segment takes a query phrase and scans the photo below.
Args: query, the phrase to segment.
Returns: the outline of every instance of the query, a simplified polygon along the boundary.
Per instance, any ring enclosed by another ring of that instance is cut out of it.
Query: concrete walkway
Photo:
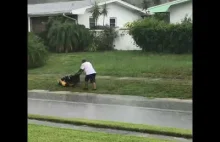
[[[170,140],[181,142],[192,142],[192,139],[187,139],[174,137],[166,136],[151,134],[136,132],[127,131],[121,130],[117,130],[102,128],[97,128],[85,126],[79,126],[67,124],[57,123],[42,121],[34,120],[30,120],[29,118],[28,123],[29,124],[35,124],[45,126],[56,127],[60,128],[64,128],[76,130],[86,131],[99,132],[103,132],[112,134],[116,134],[132,136],[144,137],[153,138],[161,139]]]

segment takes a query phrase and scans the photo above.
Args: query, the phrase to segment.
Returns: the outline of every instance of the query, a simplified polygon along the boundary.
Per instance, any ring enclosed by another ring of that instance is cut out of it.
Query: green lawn
[[[28,71],[29,74],[71,74],[75,73],[79,69],[82,59],[85,58],[93,63],[94,66],[99,75],[119,76],[140,77],[152,77],[156,78],[160,77],[167,78],[188,78],[186,79],[192,78],[192,55],[168,55],[148,54],[137,51],[116,51],[112,52],[93,52],[95,53],[90,52],[80,53],[58,54],[51,54],[48,62],[46,66],[40,68],[29,70]]]
[[[156,98],[154,97],[163,98],[174,98],[187,99],[192,97],[192,86],[191,82],[185,81],[180,82],[173,80],[175,81],[163,81],[165,80],[159,81],[143,81],[137,80],[129,81],[109,79],[97,79],[97,85],[98,89],[96,91],[92,91],[91,87],[92,87],[90,84],[90,90],[86,92],[88,92],[104,94],[113,94],[130,95],[143,96]],[[67,91],[80,92],[85,91],[81,88],[85,87],[83,83],[81,85],[73,88],[71,87],[63,87],[58,85],[56,80],[60,78],[60,77],[56,75],[45,76],[39,75],[28,75],[28,89],[41,89],[55,91]],[[85,79],[82,79],[82,83],[84,80]]]
[[[177,98],[186,99],[192,97],[192,55],[167,55],[149,54],[143,53],[136,51],[115,51],[113,52],[96,52],[60,54],[51,54],[48,63],[44,66],[40,68],[32,69],[28,69],[28,89],[43,89],[55,91],[58,90],[64,90],[78,92],[82,92],[82,85],[78,87],[74,88],[65,88],[57,85],[57,80],[64,76],[64,75],[73,74],[78,71],[82,59],[85,58],[92,62],[97,72],[97,86],[98,90],[94,91],[97,93],[117,94],[126,95],[133,95],[150,97],[167,98]],[[147,77],[156,78],[164,78],[162,79],[153,81],[149,79],[143,80],[120,80],[114,79],[117,77],[139,77],[143,78]],[[108,76],[112,76],[115,78],[108,79],[98,78],[98,77],[103,75]],[[82,83],[84,80],[82,77]]]
[[[103,121],[99,120],[94,120],[71,118],[66,118],[54,117],[50,116],[36,115],[28,114],[28,118],[31,119],[33,119],[47,121],[62,123],[72,124],[77,125],[85,125],[100,128],[108,128],[120,130],[134,131],[141,132],[145,132],[155,134],[159,134],[171,136],[182,137],[188,138],[192,138],[192,132],[191,130],[175,128],[164,127],[154,126],[149,125],[135,124],[120,122]]]
[[[159,139],[151,138],[147,138],[131,136],[125,136],[116,134],[112,134],[93,132],[81,131],[68,129],[52,127],[36,125],[32,124],[28,124],[28,142],[170,142],[170,141]]]

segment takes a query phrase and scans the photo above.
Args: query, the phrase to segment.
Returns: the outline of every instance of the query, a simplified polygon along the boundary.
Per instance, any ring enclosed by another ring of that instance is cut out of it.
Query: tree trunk
[[[103,25],[104,27],[105,16],[103,16]]]

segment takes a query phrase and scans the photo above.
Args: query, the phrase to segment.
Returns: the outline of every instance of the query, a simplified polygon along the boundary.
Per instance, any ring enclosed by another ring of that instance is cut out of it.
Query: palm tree
[[[154,5],[158,5],[162,3],[161,2],[160,0],[153,0]]]
[[[149,2],[150,1],[144,0],[142,2],[142,8],[143,10],[147,10],[147,9],[149,6]]]
[[[101,15],[100,8],[96,2],[95,3],[92,8],[90,12],[91,14],[92,12],[92,16],[95,20],[95,24],[97,27],[97,21],[100,15]]]
[[[103,16],[103,27],[104,25],[105,18],[108,14],[108,12],[106,2],[105,5],[104,5],[102,10],[101,13]]]
[[[90,34],[89,30],[84,27],[86,26],[76,24],[69,21],[65,21],[65,22],[58,20],[54,20],[51,24],[51,26],[48,31],[48,35],[47,35],[49,46],[53,51],[60,52],[67,52],[65,53],[76,51],[82,51],[86,48],[87,48],[91,40],[89,36]]]

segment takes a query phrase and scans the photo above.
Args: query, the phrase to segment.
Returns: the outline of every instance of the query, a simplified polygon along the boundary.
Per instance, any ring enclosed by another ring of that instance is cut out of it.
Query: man
[[[90,79],[90,81],[93,85],[93,90],[96,90],[96,83],[95,79],[96,75],[96,72],[91,63],[87,61],[84,59],[83,58],[82,63],[80,69],[76,74],[80,74],[84,71],[86,75],[85,78],[85,86],[84,90],[88,90],[88,82]]]

